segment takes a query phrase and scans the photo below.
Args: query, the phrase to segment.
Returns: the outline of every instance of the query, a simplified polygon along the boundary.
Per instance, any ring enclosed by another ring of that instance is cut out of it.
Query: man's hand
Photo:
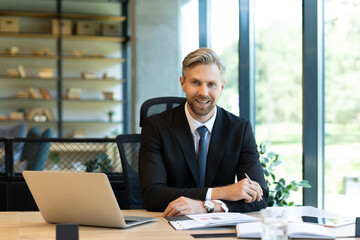
[[[167,207],[163,213],[163,217],[170,216],[186,215],[190,214],[194,214],[205,213],[207,212],[203,204],[203,201],[197,200],[192,199],[185,197],[182,196],[169,203]]]
[[[253,181],[250,182],[248,179],[245,178],[240,181],[231,185],[223,187],[217,187],[213,189],[212,195],[212,199],[220,199],[232,201],[245,200],[246,203],[250,203],[256,200],[259,201],[262,199],[263,192],[261,187],[260,186],[257,182]]]

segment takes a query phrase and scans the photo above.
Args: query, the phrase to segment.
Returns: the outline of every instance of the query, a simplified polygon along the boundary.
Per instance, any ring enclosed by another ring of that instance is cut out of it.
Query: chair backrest
[[[140,122],[139,124],[141,128],[142,126],[143,119],[154,114],[160,113],[164,111],[169,110],[183,103],[186,99],[182,97],[156,97],[158,98],[154,98],[146,100],[142,105],[140,109]]]
[[[119,150],[123,171],[125,182],[128,205],[130,209],[143,209],[139,179],[138,166],[139,152],[140,144],[140,140],[141,134],[125,134],[123,135],[118,135],[116,139],[117,145]]]

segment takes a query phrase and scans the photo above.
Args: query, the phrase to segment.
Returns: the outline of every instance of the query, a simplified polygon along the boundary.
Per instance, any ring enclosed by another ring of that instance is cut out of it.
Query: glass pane
[[[235,114],[235,115],[239,115],[239,104],[238,81],[238,50],[239,28],[239,0],[233,0],[224,1],[220,0],[212,0],[209,2],[210,9],[209,16],[210,24],[210,46],[220,57],[223,61],[226,67],[225,80],[225,87],[219,101],[218,105]]]
[[[276,179],[284,178],[288,184],[292,180],[300,181],[302,178],[302,0],[293,1],[281,0],[270,1],[264,0],[257,0],[255,4],[255,77],[256,111],[256,120],[255,133],[258,146],[262,141],[266,144],[268,152],[272,151],[279,154],[282,162],[275,170]],[[302,204],[302,191],[300,190],[291,194],[291,200],[295,201],[295,204]]]
[[[324,4],[325,30],[325,146],[325,209],[333,212],[337,212],[350,217],[357,217],[358,212],[354,210],[354,206],[357,206],[360,200],[360,106],[360,84],[359,80],[360,72],[360,27],[360,2],[353,0],[346,0],[342,1],[332,0],[325,0]]]
[[[181,23],[180,27],[181,35],[180,33],[181,39],[181,49],[180,47],[181,55],[181,62],[186,55],[195,50],[199,47],[199,7],[198,0],[181,0]]]

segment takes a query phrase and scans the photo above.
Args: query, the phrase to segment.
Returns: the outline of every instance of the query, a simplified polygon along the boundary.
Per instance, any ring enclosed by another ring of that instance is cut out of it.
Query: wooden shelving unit
[[[111,3],[102,0],[97,4],[119,4],[118,14],[102,12],[102,8],[91,7],[88,2],[85,8],[83,1],[64,2],[60,0],[53,0],[57,4],[77,4],[78,14],[76,8],[71,8],[73,12],[57,12],[29,11],[0,9],[0,17],[10,17],[19,19],[19,32],[0,32],[0,83],[6,88],[0,91],[0,101],[8,106],[0,110],[0,115],[5,115],[12,111],[20,109],[39,108],[50,108],[56,115],[56,121],[36,122],[29,120],[23,120],[27,123],[42,125],[56,125],[57,136],[62,137],[74,130],[70,124],[75,124],[76,129],[80,123],[102,125],[98,130],[98,135],[94,134],[96,126],[90,131],[94,132],[88,137],[102,137],[115,129],[124,132],[123,117],[126,113],[123,105],[130,99],[124,86],[128,79],[126,66],[124,66],[128,61],[127,51],[129,42],[129,38],[126,27],[127,23],[126,9],[127,1],[122,1]],[[51,93],[51,100],[15,97],[16,91],[25,91],[30,87],[39,88],[45,86]],[[72,34],[52,34],[52,19],[58,19],[71,20],[72,26]],[[79,35],[76,29],[79,20],[93,22],[96,26],[96,35]],[[121,34],[114,36],[105,35],[102,29],[105,23],[114,23],[121,24]],[[6,75],[8,69],[17,69],[19,65],[23,65],[26,71],[26,77],[10,77]],[[65,94],[69,88],[81,89],[82,97],[78,100],[66,99]],[[42,78],[38,77],[39,70],[49,68],[54,70],[54,76],[50,78]],[[55,56],[32,54],[34,50],[40,50],[48,47]],[[7,48],[15,47],[19,47],[19,52],[13,55],[2,53]],[[103,92],[114,92],[114,98],[109,100],[103,97]],[[115,112],[113,121],[109,122],[105,113],[110,111]],[[71,51],[84,49],[88,51],[81,56],[77,56]],[[81,78],[83,72],[96,75],[96,78]],[[0,123],[18,123],[20,120],[7,120]],[[31,29],[23,27],[22,23],[31,25]],[[90,13],[83,13],[83,9],[89,9]],[[29,24],[34,20],[35,25]],[[108,78],[102,78],[106,74]]]

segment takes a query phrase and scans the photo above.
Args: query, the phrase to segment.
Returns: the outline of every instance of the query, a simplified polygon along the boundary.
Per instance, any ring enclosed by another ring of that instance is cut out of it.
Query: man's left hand
[[[186,197],[182,196],[169,203],[167,207],[163,213],[163,217],[170,216],[172,216],[187,215],[191,214],[208,213],[203,204],[203,201],[191,199]]]

